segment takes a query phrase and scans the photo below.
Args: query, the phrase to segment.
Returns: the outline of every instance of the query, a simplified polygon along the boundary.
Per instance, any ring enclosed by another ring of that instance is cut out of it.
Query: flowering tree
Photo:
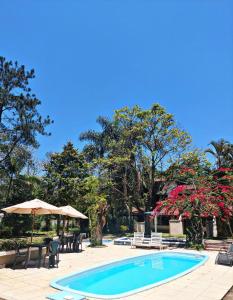
[[[154,210],[154,215],[159,214],[170,215],[175,217],[189,220],[189,225],[187,229],[187,241],[190,243],[201,244],[203,239],[203,229],[202,222],[203,218],[212,217],[218,217],[222,222],[226,222],[232,235],[232,231],[230,221],[233,215],[233,177],[232,170],[228,168],[221,168],[214,172],[208,176],[196,176],[196,172],[192,169],[187,168],[180,171],[183,172],[189,173],[189,179],[192,178],[192,184],[188,184],[180,185],[171,191],[167,199],[163,201],[158,202]]]

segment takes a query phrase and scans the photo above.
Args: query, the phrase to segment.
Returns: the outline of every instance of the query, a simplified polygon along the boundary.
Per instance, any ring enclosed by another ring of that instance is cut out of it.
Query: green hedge
[[[28,242],[28,240],[23,238],[21,239],[0,239],[0,251],[5,251],[14,250],[15,248],[15,242],[17,242],[20,247],[21,248],[25,248]]]
[[[30,243],[30,239],[29,237],[27,238],[18,238],[4,239],[0,239],[0,251],[6,251],[15,250],[15,242],[16,244],[16,241],[20,248],[25,248],[28,246],[26,245]],[[33,243],[42,243],[45,237],[45,236],[43,237],[33,237]]]

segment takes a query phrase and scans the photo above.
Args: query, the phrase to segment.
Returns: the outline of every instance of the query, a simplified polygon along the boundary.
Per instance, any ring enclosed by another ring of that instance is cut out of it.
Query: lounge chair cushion
[[[68,300],[68,299],[73,300],[78,300],[85,299],[85,296],[80,295],[69,292],[63,291],[58,293],[48,295],[47,298],[47,299],[54,300],[63,300],[67,299]],[[69,296],[71,297],[69,299],[68,295]],[[68,298],[65,298],[63,297],[67,297]],[[71,298],[72,295],[73,298]]]
[[[220,253],[217,255],[216,262],[217,264],[226,265],[232,266],[233,262],[233,255],[232,257],[229,253],[225,252],[227,253]]]

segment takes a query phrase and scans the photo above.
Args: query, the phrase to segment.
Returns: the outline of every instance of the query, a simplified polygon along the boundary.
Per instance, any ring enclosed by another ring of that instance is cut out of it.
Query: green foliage
[[[80,231],[80,227],[71,227],[70,229],[69,227],[69,232],[72,233],[79,233]]]
[[[225,139],[221,139],[217,141],[212,141],[210,142],[211,148],[206,149],[206,153],[208,153],[212,155],[215,158],[216,162],[216,167],[219,168],[224,167],[228,167],[233,168],[233,144],[228,141],[224,140]]]
[[[26,238],[24,238],[19,239],[0,239],[0,251],[6,251],[15,250],[15,247],[17,241],[18,246],[21,248],[26,248],[28,243],[28,240]]]
[[[82,208],[82,204],[80,200],[83,196],[82,191],[82,183],[84,179],[88,176],[88,165],[85,161],[83,154],[78,152],[74,147],[72,143],[68,142],[64,147],[62,153],[53,153],[49,155],[48,161],[44,166],[45,172],[44,181],[47,187],[47,195],[49,202],[55,205],[60,206],[69,205],[73,205],[79,209]]]
[[[19,66],[17,62],[14,63],[10,61],[8,62],[5,58],[0,56],[0,164],[10,157],[12,152],[16,146],[23,145],[38,147],[38,143],[36,139],[38,134],[46,135],[45,127],[51,123],[50,117],[43,119],[37,109],[41,102],[32,92],[29,86],[29,81],[35,77],[34,70],[26,71],[24,66]]]
[[[160,177],[161,165],[166,165],[170,156],[180,154],[190,142],[190,138],[186,132],[178,128],[172,115],[166,112],[165,109],[158,104],[154,104],[150,109],[144,110],[136,105],[131,109],[126,107],[116,111],[112,120],[101,117],[97,120],[101,127],[101,131],[96,131],[90,130],[80,135],[80,139],[89,142],[84,147],[84,153],[90,163],[91,169],[99,178],[108,182],[107,201],[112,210],[109,210],[109,219],[115,227],[119,229],[120,224],[127,224],[131,230],[133,226],[130,216],[133,207],[151,209],[156,201],[156,192],[155,181],[156,177]]]
[[[33,161],[32,148],[37,148],[39,145],[37,139],[38,135],[48,135],[46,128],[51,122],[49,117],[43,119],[38,111],[38,107],[41,103],[39,99],[33,94],[29,86],[30,81],[35,77],[34,70],[26,71],[25,66],[19,66],[17,62],[6,61],[5,57],[0,57],[0,208],[8,206],[32,199],[37,193],[35,186],[41,183],[35,184],[36,178],[32,184],[32,177],[21,174],[30,174],[29,170],[33,165]],[[4,217],[1,225],[0,234],[5,236],[22,234],[30,227],[30,216],[21,216],[12,214]]]
[[[164,176],[165,174],[167,180],[170,181],[175,181],[180,184],[191,184],[193,183],[193,179],[198,177],[201,176],[208,176],[208,174],[210,174],[211,167],[211,163],[207,160],[205,152],[204,152],[199,149],[194,149],[191,151],[189,151],[181,154],[179,158],[174,158],[169,161],[170,165],[168,169],[165,171]]]
[[[106,200],[107,195],[103,192],[106,187],[104,183],[100,181],[100,179],[94,176],[90,176],[85,179],[84,184],[85,195],[84,198],[87,207],[87,211],[89,219],[89,227],[91,236],[90,238],[91,246],[98,246],[102,245],[102,230],[106,223],[106,216],[108,208],[107,199]]]
[[[18,175],[17,177],[13,179],[11,187],[10,195],[6,204],[4,205],[14,205],[26,201],[36,198],[40,198],[43,194],[43,190],[41,184],[41,180],[39,177],[22,175]],[[24,234],[26,231],[31,229],[31,224],[32,220],[30,215],[9,214],[5,214],[5,215],[0,226],[1,230],[0,231],[0,236],[5,236],[6,233],[4,227],[8,228],[8,236],[10,233],[14,236],[18,236]]]
[[[46,186],[46,192],[45,199],[56,206],[61,206],[70,205],[84,212],[85,212],[85,206],[83,202],[84,191],[83,190],[83,181],[88,175],[89,170],[87,162],[85,160],[84,155],[74,148],[73,144],[69,142],[63,147],[63,151],[60,153],[54,153],[50,154],[47,163],[45,163],[44,168],[45,171],[44,182]],[[57,234],[59,233],[60,225],[60,218],[58,215],[58,219]]]
[[[143,109],[137,105],[131,108],[125,107],[115,111],[112,120],[101,116],[96,120],[100,127],[100,131],[88,130],[80,135],[80,140],[86,142],[82,152],[75,148],[71,142],[67,143],[61,152],[49,154],[48,160],[44,165],[44,176],[34,176],[36,165],[33,156],[32,150],[39,146],[37,139],[38,134],[47,135],[46,128],[51,122],[49,117],[43,119],[37,110],[41,102],[32,92],[29,86],[30,81],[35,77],[34,70],[27,71],[24,67],[0,57],[0,208],[36,198],[40,198],[57,206],[71,205],[88,215],[92,246],[102,245],[102,231],[107,221],[112,224],[115,231],[124,233],[133,229],[132,214],[133,207],[142,210],[151,210],[160,197],[159,193],[161,182],[170,181],[180,184],[193,184],[195,177],[202,176],[206,177],[210,176],[210,165],[204,153],[197,149],[186,151],[192,140],[189,135],[176,124],[173,114],[168,113],[160,104],[154,104],[148,109]],[[5,236],[22,235],[31,228],[31,217],[11,214],[4,216],[0,229],[0,235]],[[216,158],[216,163],[219,167],[232,166],[232,144],[224,140],[216,142],[211,142],[213,149],[205,150]],[[42,222],[45,229],[49,229],[48,217],[37,217],[36,226],[40,230]],[[190,170],[195,170],[195,176]],[[58,230],[60,217],[58,217]]]
[[[204,245],[203,244],[189,243],[188,246],[190,249],[194,249],[198,251],[204,250]]]
[[[5,238],[3,239],[0,238],[0,251],[6,251],[15,250],[15,248],[16,242],[20,248],[26,248],[28,244],[31,244],[30,237],[18,238],[12,237],[14,238],[8,239]],[[33,237],[33,244],[42,243],[46,237],[52,238],[54,236],[54,232],[46,232],[46,235],[41,236],[37,237]]]
[[[129,227],[125,225],[120,225],[120,232],[124,234],[125,233],[129,230]]]
[[[148,159],[148,166],[146,171],[147,177],[144,182],[147,185],[148,195],[144,200],[144,206],[149,210],[155,201],[155,183],[156,173],[159,167],[167,164],[167,160],[170,155],[174,156],[179,153],[179,154],[186,149],[187,145],[190,144],[191,140],[190,136],[183,130],[179,129],[172,115],[166,112],[164,108],[158,104],[154,104],[149,110],[143,110],[137,105],[130,109],[126,107],[120,110],[116,111],[114,118],[117,125],[121,128],[121,132],[124,132],[122,140],[127,141],[125,149],[130,149],[129,157],[132,159],[132,163],[138,165],[137,169],[140,170],[141,162],[137,160],[141,158]],[[142,177],[139,170],[138,176]],[[142,182],[136,184],[142,186]],[[120,143],[121,147],[124,143]]]

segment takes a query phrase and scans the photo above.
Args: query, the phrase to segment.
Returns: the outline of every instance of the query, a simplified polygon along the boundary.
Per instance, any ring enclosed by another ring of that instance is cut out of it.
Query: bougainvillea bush
[[[192,179],[189,184],[179,185],[171,191],[167,199],[163,201],[157,202],[156,206],[153,212],[155,216],[156,214],[169,215],[178,218],[187,219],[189,225],[187,228],[187,242],[190,244],[201,244],[203,240],[203,222],[204,218],[215,217],[228,225],[230,232],[232,236],[232,230],[230,222],[233,215],[233,174],[232,169],[226,168],[221,168],[206,176],[198,176],[194,169],[187,169],[184,171],[189,172],[189,179]]]

